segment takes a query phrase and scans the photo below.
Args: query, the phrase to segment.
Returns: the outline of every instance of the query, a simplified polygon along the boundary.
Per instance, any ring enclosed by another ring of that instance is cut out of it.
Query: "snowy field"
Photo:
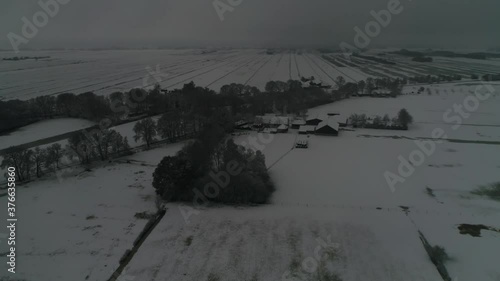
[[[19,145],[54,136],[90,127],[96,124],[92,122],[84,119],[66,118],[55,119],[42,121],[20,128],[13,132],[4,135],[0,135],[0,149],[4,149],[13,146]]]
[[[465,97],[444,94],[407,96],[395,99],[357,98],[317,108],[310,111],[354,110],[378,113],[396,113],[398,108],[407,107],[417,122],[410,131],[396,134],[405,138],[370,138],[365,135],[374,135],[378,131],[365,129],[342,133],[339,137],[310,136],[310,149],[292,149],[296,136],[292,133],[275,135],[273,141],[265,146],[264,151],[271,175],[277,186],[271,205],[252,208],[229,208],[202,209],[186,221],[183,205],[170,204],[167,215],[141,248],[126,270],[127,275],[136,277],[140,280],[163,280],[168,277],[177,280],[260,280],[294,280],[284,278],[291,270],[299,280],[318,280],[323,272],[335,272],[345,280],[441,280],[424,250],[417,233],[422,232],[431,244],[444,247],[452,259],[447,265],[450,275],[457,280],[498,280],[500,273],[497,262],[500,257],[497,249],[500,233],[483,231],[481,238],[458,233],[458,224],[483,224],[498,228],[500,219],[500,205],[496,202],[469,194],[480,185],[497,182],[500,166],[500,150],[498,144],[463,143],[443,142],[416,172],[392,193],[384,177],[384,172],[397,170],[399,154],[407,157],[417,147],[412,138],[429,137],[420,124],[431,124],[435,127],[449,128],[437,122],[441,113]],[[476,125],[469,129],[465,126],[455,131],[454,137],[458,139],[480,140],[486,138],[477,134],[483,125],[499,125],[499,99],[494,97],[470,117]],[[327,258],[316,260],[318,267],[309,272],[302,267],[301,262],[311,262],[320,239],[327,240],[328,236],[338,250]],[[434,190],[435,198],[426,193],[426,186]],[[246,143],[249,136],[240,136],[238,140]],[[498,127],[496,136],[485,136],[498,141]],[[401,207],[409,207],[408,215]]]
[[[148,220],[135,218],[136,213],[145,212],[156,213],[154,190],[151,186],[151,176],[158,161],[154,156],[159,155],[165,156],[174,154],[180,149],[182,144],[174,144],[156,150],[138,154],[87,172],[80,168],[63,172],[58,179],[49,179],[27,184],[17,189],[19,228],[17,233],[19,264],[16,280],[41,281],[93,280],[98,281],[107,280],[113,273],[126,250],[130,248]],[[5,263],[5,255],[1,255],[0,262]],[[2,212],[1,220],[5,220],[5,213]],[[1,253],[6,252],[6,248],[2,246]]]
[[[329,274],[336,274],[344,280],[442,280],[423,248],[418,236],[419,229],[432,244],[444,247],[452,259],[447,265],[450,275],[457,280],[499,281],[500,273],[498,266],[500,233],[484,230],[481,237],[459,234],[458,224],[480,224],[500,228],[500,203],[469,194],[478,186],[499,181],[500,161],[500,88],[494,85],[497,92],[479,106],[456,130],[442,118],[444,112],[463,102],[477,87],[468,83],[432,86],[431,94],[410,95],[418,88],[405,88],[406,95],[396,98],[354,98],[311,109],[309,113],[314,116],[336,111],[346,116],[355,113],[395,115],[400,108],[407,108],[416,121],[409,131],[391,131],[362,129],[341,132],[339,137],[310,136],[308,150],[292,149],[297,137],[296,132],[275,135],[263,150],[270,173],[277,189],[269,205],[254,207],[219,207],[200,210],[186,220],[184,205],[167,204],[167,214],[147,239],[126,268],[123,276],[137,280],[241,280],[276,281],[293,275],[299,280],[320,280]],[[106,280],[118,265],[120,257],[128,250],[147,221],[134,218],[135,213],[155,210],[152,176],[155,166],[164,156],[172,155],[182,147],[182,143],[135,154],[86,173],[80,170],[64,175],[62,183],[55,179],[31,183],[17,190],[20,200],[19,217],[24,219],[17,238],[24,243],[19,248],[20,263],[25,270],[18,276],[29,281]],[[406,157],[417,148],[414,140],[429,138],[434,128],[442,128],[451,140],[436,144],[436,151],[392,192],[383,176],[386,171],[397,171],[400,155]],[[237,136],[238,143],[246,142],[251,135]],[[435,198],[426,193],[426,187],[433,189]],[[315,65],[309,55],[302,57]],[[274,63],[278,65],[284,63],[276,57]],[[119,130],[130,131],[127,125]]]
[[[27,99],[42,95],[50,95],[70,92],[78,94],[90,91],[103,95],[118,91],[126,91],[138,87],[149,87],[159,82],[164,89],[180,88],[185,83],[193,81],[198,85],[219,91],[222,85],[233,83],[240,83],[258,87],[263,90],[269,80],[286,80],[314,76],[325,84],[334,85],[334,79],[341,75],[348,81],[364,80],[369,77],[403,77],[432,74],[460,74],[468,78],[472,74],[498,73],[500,69],[499,60],[468,60],[437,58],[435,62],[428,64],[413,62],[408,58],[396,56],[388,56],[398,64],[388,66],[364,59],[354,58],[346,63],[343,54],[320,54],[312,50],[285,50],[268,55],[264,49],[217,49],[211,50],[189,49],[176,49],[174,50],[114,50],[92,51],[24,51],[23,56],[50,56],[50,58],[36,60],[6,61],[0,60],[0,99]],[[343,66],[334,65],[322,56],[332,57]],[[0,59],[12,57],[11,52],[0,52]]]

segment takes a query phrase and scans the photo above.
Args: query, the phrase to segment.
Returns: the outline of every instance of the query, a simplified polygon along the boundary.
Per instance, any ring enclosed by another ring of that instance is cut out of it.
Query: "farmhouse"
[[[308,117],[308,119],[306,121],[306,125],[309,125],[316,126],[323,121],[323,120],[317,117]]]
[[[277,128],[277,132],[280,133],[284,133],[288,132],[288,126],[284,124],[282,124]]]
[[[390,97],[391,95],[391,91],[386,89],[376,89],[372,91],[371,96],[376,97]]]
[[[339,131],[339,124],[335,119],[331,118],[329,118],[318,125],[315,131],[316,135],[322,135],[337,136]]]
[[[298,120],[294,120],[291,125],[292,129],[299,129],[301,125],[302,126],[306,125],[306,121],[305,120],[297,119]]]
[[[276,128],[283,124],[288,126],[290,122],[290,118],[285,116],[279,116],[272,114],[267,114],[269,115],[257,116],[256,116],[255,120],[255,124],[262,124],[263,127],[270,128]]]

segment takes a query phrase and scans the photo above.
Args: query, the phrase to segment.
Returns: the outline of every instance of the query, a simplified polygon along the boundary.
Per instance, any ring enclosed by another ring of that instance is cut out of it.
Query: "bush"
[[[400,124],[404,127],[407,127],[408,125],[413,123],[413,118],[408,112],[405,108],[404,108],[399,111],[397,119]]]
[[[443,247],[439,246],[433,246],[432,249],[431,258],[432,258],[439,263],[442,264],[443,264],[451,259],[450,258],[446,251]]]
[[[434,198],[436,197],[434,193],[433,189],[432,189],[428,187],[426,187],[426,193],[430,196]]]
[[[496,200],[500,201],[500,182],[498,182],[485,186],[481,186],[472,192],[472,194],[483,196],[486,196],[494,200]]]
[[[139,212],[134,215],[135,218],[140,219],[144,219],[148,220],[154,217],[156,215],[147,212],[145,211],[143,212]]]

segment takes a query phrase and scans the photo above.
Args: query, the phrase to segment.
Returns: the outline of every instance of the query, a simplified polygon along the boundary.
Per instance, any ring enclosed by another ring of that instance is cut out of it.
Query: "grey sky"
[[[68,4],[62,5],[59,12],[45,27],[41,28],[37,35],[21,48],[41,48],[62,47],[77,48],[122,46],[128,47],[185,46],[297,46],[336,45],[343,41],[353,44],[354,26],[364,27],[368,21],[373,20],[370,10],[386,9],[389,0],[246,0],[233,11],[224,14],[225,20],[221,22],[213,6],[213,0],[71,0]],[[402,13],[394,16],[390,25],[382,30],[381,34],[372,41],[372,46],[380,45],[470,48],[483,48],[500,46],[500,36],[498,32],[500,25],[500,0],[400,0],[404,9]],[[21,35],[22,17],[32,18],[34,13],[41,9],[36,0],[1,0],[0,5],[0,48],[11,49],[6,35],[11,32]]]

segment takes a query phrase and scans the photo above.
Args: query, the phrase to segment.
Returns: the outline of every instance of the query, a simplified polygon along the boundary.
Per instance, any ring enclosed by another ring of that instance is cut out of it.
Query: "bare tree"
[[[146,143],[147,150],[148,148],[149,150],[151,144],[154,140],[157,135],[157,127],[154,121],[150,118],[146,118],[136,123],[133,129],[135,133],[134,140],[136,141],[141,140]]]
[[[59,162],[63,155],[63,151],[61,146],[59,143],[55,143],[47,148],[47,155],[45,161],[45,166],[48,167],[52,167],[54,171],[55,170],[59,168]]]
[[[40,147],[36,147],[33,152],[33,160],[35,167],[36,174],[37,178],[39,178],[43,175],[42,171],[43,165],[46,161],[47,155],[47,150],[45,149],[41,149]]]

